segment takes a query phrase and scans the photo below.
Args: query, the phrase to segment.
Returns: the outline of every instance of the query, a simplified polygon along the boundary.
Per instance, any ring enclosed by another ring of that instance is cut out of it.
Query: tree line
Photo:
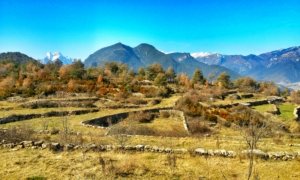
[[[127,93],[137,92],[146,93],[152,90],[143,86],[148,83],[159,88],[161,92],[166,92],[170,91],[169,86],[180,87],[185,90],[190,89],[194,89],[200,86],[218,86],[226,89],[237,88],[242,91],[247,92],[261,92],[270,95],[277,95],[281,93],[275,84],[271,82],[258,82],[251,78],[247,77],[242,77],[232,82],[229,75],[225,73],[221,73],[218,77],[211,75],[207,80],[200,69],[196,69],[191,79],[186,73],[181,73],[177,74],[171,66],[166,70],[159,64],[154,64],[141,68],[136,71],[132,70],[125,64],[114,62],[109,62],[102,66],[90,68],[86,69],[80,60],[75,60],[71,65],[64,65],[59,61],[51,62],[45,65],[31,61],[21,64],[13,62],[7,61],[2,62],[0,66],[0,97],[3,98],[17,94],[25,96],[31,96],[43,94],[48,95],[59,91],[77,93],[85,92],[95,94],[101,96],[120,92]]]

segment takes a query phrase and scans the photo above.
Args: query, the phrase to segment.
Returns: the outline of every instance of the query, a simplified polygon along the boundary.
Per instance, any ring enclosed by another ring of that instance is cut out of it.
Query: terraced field
[[[19,178],[26,177],[36,177],[52,179],[62,179],[76,177],[87,179],[112,178],[127,178],[140,179],[158,177],[163,179],[168,178],[202,178],[221,179],[225,177],[229,179],[244,179],[247,167],[247,158],[240,153],[248,147],[241,135],[241,130],[230,126],[225,126],[218,123],[207,124],[214,133],[191,135],[185,128],[184,122],[181,117],[159,111],[146,123],[140,123],[140,119],[132,120],[132,112],[141,112],[145,114],[145,110],[173,108],[180,95],[176,95],[162,100],[159,104],[153,105],[149,103],[135,108],[119,108],[105,107],[102,101],[94,101],[95,107],[83,107],[37,108],[33,109],[21,107],[22,102],[16,102],[0,101],[0,119],[12,115],[43,114],[55,111],[56,112],[98,109],[97,112],[90,112],[83,114],[68,114],[64,116],[42,117],[1,124],[0,129],[9,129],[13,127],[30,128],[35,132],[31,138],[45,142],[58,142],[62,144],[73,144],[83,146],[91,144],[99,145],[111,145],[115,147],[121,144],[128,147],[140,145],[154,147],[162,147],[165,152],[169,148],[182,153],[175,154],[146,152],[130,152],[122,150],[117,150],[100,152],[96,151],[84,151],[79,149],[67,152],[53,152],[49,150],[8,148],[0,149],[2,165],[1,169],[8,169],[0,172],[0,178],[5,179],[9,177]],[[300,174],[295,170],[300,168],[299,157],[292,158],[287,161],[277,160],[265,160],[257,159],[256,163],[257,173],[262,179],[271,179],[275,178],[286,179],[295,179],[300,178]],[[264,152],[283,152],[297,154],[300,150],[300,137],[296,135],[284,134],[280,133],[278,136],[262,138],[258,145],[259,149]],[[105,128],[101,128],[97,125],[86,125],[82,123],[94,119],[128,112],[129,116]],[[233,158],[197,156],[193,153],[196,148],[227,150],[237,153]],[[288,125],[295,123],[291,118],[294,105],[285,103],[279,105],[281,114],[277,116],[272,116],[276,122],[284,122]],[[275,105],[270,104],[252,107],[262,113],[269,111]],[[276,169],[276,173],[267,173],[270,167]],[[67,127],[68,137],[63,136]],[[279,168],[283,166],[290,168],[287,175],[287,168]],[[119,128],[127,130],[120,132]],[[201,164],[201,168],[194,168]],[[7,158],[13,156],[12,160]],[[228,168],[220,168],[224,166]]]

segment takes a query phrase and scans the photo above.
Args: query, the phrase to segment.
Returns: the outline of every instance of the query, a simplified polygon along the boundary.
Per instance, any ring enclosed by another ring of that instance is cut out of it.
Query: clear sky
[[[246,55],[252,53],[257,54],[268,51],[300,45],[300,0],[101,0],[0,0],[0,52],[19,51],[35,58],[44,58],[46,51],[59,51],[70,57],[85,59],[88,55],[105,46],[120,42],[131,46],[135,46],[141,43],[148,43],[165,52],[217,52],[227,54],[242,54]]]

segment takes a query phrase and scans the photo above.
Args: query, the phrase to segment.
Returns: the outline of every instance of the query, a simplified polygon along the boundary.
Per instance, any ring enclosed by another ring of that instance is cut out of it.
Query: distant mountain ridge
[[[20,64],[25,64],[29,62],[32,62],[37,63],[37,60],[33,59],[35,58],[30,57],[25,54],[18,52],[9,52],[5,53],[0,53],[0,63],[13,62],[11,63]]]
[[[300,81],[300,46],[295,46],[297,47],[292,47],[261,54],[259,55],[254,55],[252,54],[247,56],[239,55],[229,55],[213,54],[209,54],[206,56],[202,56],[194,57],[199,61],[211,65],[216,65],[223,66],[234,71],[239,73],[245,76],[250,76],[256,79],[261,80],[267,80],[274,81],[278,83],[292,83]]]
[[[100,49],[89,56],[84,62],[86,67],[94,67],[105,64],[106,62],[115,61],[124,63],[135,70],[141,67],[145,67],[152,64],[157,63],[161,64],[166,70],[169,67],[173,67],[176,72],[180,73],[181,72],[189,74],[187,75],[192,75],[197,67],[202,71],[205,76],[210,76],[208,75],[213,74],[216,76],[223,72],[227,72],[233,79],[239,77],[239,74],[233,71],[221,66],[215,65],[208,65],[204,63],[198,61],[194,58],[188,53],[174,53],[166,54],[158,50],[153,46],[149,44],[143,43],[133,48],[129,46],[125,45],[121,43],[119,43]]]

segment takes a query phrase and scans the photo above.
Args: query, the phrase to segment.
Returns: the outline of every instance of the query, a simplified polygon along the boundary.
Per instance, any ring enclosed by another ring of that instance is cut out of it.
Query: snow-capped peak
[[[53,61],[59,60],[64,64],[71,64],[73,61],[73,59],[67,56],[63,56],[60,52],[56,52],[52,53],[53,52],[48,52],[47,51],[46,56],[41,62],[44,64],[46,64],[50,62],[55,62]]]
[[[205,52],[194,52],[196,53],[191,53],[191,56],[195,58],[207,57],[208,56],[212,54],[213,53]]]

